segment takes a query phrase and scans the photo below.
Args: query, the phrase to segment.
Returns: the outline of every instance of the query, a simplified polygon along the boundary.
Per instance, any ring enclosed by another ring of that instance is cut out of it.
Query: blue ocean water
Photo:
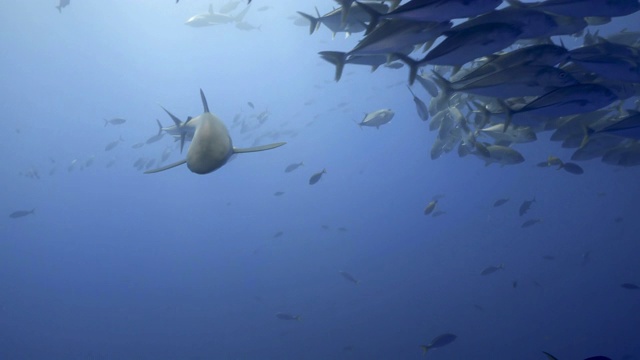
[[[431,161],[429,152],[436,135],[418,117],[407,84],[407,70],[348,66],[340,82],[333,81],[334,68],[316,54],[324,50],[349,51],[363,34],[333,36],[325,27],[310,36],[308,28],[294,25],[295,11],[327,13],[337,4],[327,1],[254,1],[244,20],[261,30],[243,31],[229,24],[200,28],[185,27],[186,18],[207,11],[208,3],[200,0],[74,1],[58,13],[55,1],[3,1],[0,15],[2,110],[1,210],[7,214],[0,221],[0,359],[430,359],[545,360],[544,350],[566,360],[605,354],[613,359],[640,359],[640,291],[622,288],[623,283],[640,283],[639,168],[604,165],[599,159],[579,162],[586,172],[580,176],[535,165],[552,155],[567,159],[574,151],[549,140],[550,132],[539,133],[537,142],[517,145],[526,162],[502,167],[452,153]],[[157,133],[156,118],[167,127],[171,121],[159,104],[182,119],[202,113],[199,89],[207,96],[209,108],[227,124],[236,147],[286,140],[286,146],[264,152],[240,154],[218,171],[200,177],[184,166],[148,176],[132,166],[137,159],[159,159],[166,148],[172,152],[165,164],[182,159],[178,143],[167,135],[158,142],[132,148]],[[395,118],[379,129],[356,126],[365,113],[383,108],[394,109]],[[444,332],[458,335],[453,343],[422,355],[420,347]],[[637,13],[601,27],[601,31],[638,30]],[[232,121],[237,115],[256,127],[256,115],[266,111],[268,119],[256,129],[245,131]],[[423,208],[436,196],[441,217],[424,216]],[[517,214],[520,204],[535,197],[536,201],[524,217]],[[7,216],[15,211],[35,209],[35,213],[18,219]],[[486,276],[479,275],[484,268],[504,264],[504,268]],[[309,186],[309,177],[326,168],[319,183]],[[103,119],[125,118],[125,124],[105,126]],[[301,317],[296,321],[278,319],[278,312]],[[283,169],[299,161],[305,164],[289,174]],[[528,219],[542,219],[535,227],[520,227]],[[354,275],[357,285],[341,277],[340,270]],[[566,46],[577,47],[583,40],[566,38]],[[415,93],[428,102],[426,91],[414,85]],[[107,152],[104,147],[121,137],[123,141]],[[510,198],[504,206],[492,206],[499,198]]]

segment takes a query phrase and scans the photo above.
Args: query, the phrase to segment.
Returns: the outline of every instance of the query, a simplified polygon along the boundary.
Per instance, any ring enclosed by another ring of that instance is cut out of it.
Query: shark
[[[238,148],[233,146],[228,130],[220,118],[210,112],[206,98],[202,89],[200,89],[201,100],[203,104],[204,112],[198,116],[189,120],[180,126],[180,128],[193,127],[193,138],[189,147],[186,158],[177,162],[172,163],[159,168],[149,170],[144,172],[146,174],[161,172],[181,165],[186,163],[191,172],[202,175],[210,173],[224,166],[233,154],[235,154],[264,151],[276,148],[285,145],[285,142],[280,142],[259,146],[244,148]],[[181,137],[186,137],[187,129],[181,130]]]

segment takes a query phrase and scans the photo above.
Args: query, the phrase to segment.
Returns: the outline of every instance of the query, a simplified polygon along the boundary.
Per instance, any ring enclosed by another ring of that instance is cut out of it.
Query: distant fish
[[[286,313],[276,313],[276,317],[279,319],[284,320],[297,320],[297,321],[301,320],[301,315],[294,315]]]
[[[512,283],[512,287],[515,288],[517,288],[518,285],[517,280],[514,280]]]
[[[525,200],[521,205],[519,209],[519,215],[522,216],[527,213],[533,203],[536,201],[534,196],[534,198],[531,200]]]
[[[441,210],[439,210],[434,212],[433,212],[432,216],[434,217],[438,217],[443,215],[447,213],[446,212]]]
[[[507,198],[502,198],[497,200],[496,200],[493,205],[494,207],[498,207],[503,205],[509,201],[511,199]]]
[[[35,208],[31,210],[21,210],[15,211],[10,214],[9,215],[10,218],[19,218],[24,217],[35,213]]]
[[[326,173],[326,169],[323,169],[322,171],[312,175],[309,180],[309,184],[312,185],[316,184],[320,179],[321,179],[322,175]]]
[[[438,200],[432,200],[432,201],[428,203],[424,210],[424,214],[426,215],[430,215],[434,210],[438,202]]]
[[[284,233],[283,231],[279,231],[277,232],[272,236],[275,238],[277,238],[283,235]]]
[[[305,164],[302,162],[298,163],[293,163],[287,166],[284,171],[287,173],[291,172],[295,170],[301,166],[302,166]]]
[[[428,350],[445,346],[453,342],[457,337],[457,336],[453,334],[446,333],[440,335],[436,337],[427,345],[422,345],[419,347],[423,350],[423,354],[426,354]]]
[[[280,196],[284,194],[284,192],[282,191],[276,191],[275,193],[274,191],[274,196]]]
[[[532,226],[538,223],[542,222],[542,220],[540,219],[532,219],[525,221],[521,226],[521,228],[527,228]]]
[[[504,265],[502,264],[498,265],[500,266],[490,266],[481,271],[481,275],[488,275],[494,273],[499,270],[502,269],[504,269]]]
[[[608,357],[604,356],[594,356],[584,359],[585,360],[612,360]],[[549,353],[543,351],[543,355],[544,353],[548,359],[549,360],[558,360],[557,358]]]
[[[118,140],[113,141],[109,143],[105,146],[105,151],[109,151],[114,149],[120,142],[124,141],[121,136]]]
[[[59,5],[55,7],[59,10],[60,14],[61,13],[63,8],[69,5],[70,4],[70,0],[59,0]]]
[[[105,123],[105,127],[110,124],[113,125],[118,125],[122,124],[126,122],[126,120],[121,118],[114,118],[109,120],[105,119],[104,118]]]
[[[640,286],[637,285],[632,283],[624,283],[620,286],[626,289],[635,290],[636,290],[640,289]]]
[[[133,147],[131,148],[138,149],[144,146],[146,144],[144,143],[141,142],[137,143],[131,146]]]
[[[358,280],[349,273],[345,271],[339,271],[340,275],[345,279],[355,284],[359,284],[359,280]]]
[[[574,174],[579,175],[584,173],[584,170],[578,165],[574,163],[570,162],[565,162],[559,167],[572,174]]]
[[[253,110],[255,108],[253,103],[249,101],[248,103],[247,101],[248,106],[252,108]]]
[[[407,86],[413,97],[413,100],[415,104],[417,112],[421,120],[426,121],[429,119],[429,113],[428,108],[424,102],[415,95],[411,88],[412,87]]]

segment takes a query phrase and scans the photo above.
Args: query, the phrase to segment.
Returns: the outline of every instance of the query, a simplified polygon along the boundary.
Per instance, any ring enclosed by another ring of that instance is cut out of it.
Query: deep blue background
[[[262,28],[248,33],[229,25],[194,29],[183,24],[188,17],[207,10],[207,2],[160,0],[74,1],[59,15],[52,1],[0,1],[0,14],[1,120],[0,214],[36,207],[35,215],[18,219],[0,218],[0,359],[421,359],[420,346],[445,331],[459,335],[455,343],[426,355],[433,359],[544,359],[543,350],[567,360],[602,354],[617,358],[640,359],[640,291],[622,289],[622,282],[640,283],[639,168],[616,168],[594,160],[580,163],[586,173],[580,176],[534,166],[551,154],[566,159],[572,154],[542,132],[537,142],[517,146],[527,161],[513,167],[487,166],[474,157],[459,158],[454,152],[432,161],[428,154],[436,135],[418,117],[406,85],[407,71],[347,66],[342,81],[334,83],[332,66],[316,56],[319,50],[349,50],[362,34],[335,37],[325,28],[310,36],[306,27],[295,26],[289,17],[299,11],[330,11],[334,2],[255,1],[245,20]],[[211,110],[231,126],[234,115],[251,116],[268,109],[270,118],[260,129],[241,135],[239,127],[230,128],[235,146],[249,146],[265,132],[289,131],[287,135],[261,142],[288,141],[285,147],[261,153],[243,154],[215,173],[199,177],[184,167],[146,176],[131,166],[139,157],[158,158],[167,145],[173,150],[170,162],[182,158],[170,137],[136,150],[130,146],[157,133],[155,119],[171,124],[159,103],[183,119],[202,112],[198,89],[203,88]],[[397,112],[392,122],[378,129],[356,127],[364,113],[387,107]],[[423,207],[437,194],[444,195],[437,206],[447,214],[436,218],[423,216]],[[537,201],[525,217],[517,215],[520,203],[535,196]],[[625,27],[639,31],[630,19],[615,19],[609,32]],[[485,267],[504,263],[506,269],[486,277],[479,274]],[[285,321],[275,318],[277,312],[301,314],[301,321]],[[125,117],[125,125],[105,127],[102,118]],[[310,186],[307,178],[326,167],[327,172],[318,184]],[[524,230],[519,226],[529,218],[542,218],[542,223]],[[355,286],[338,275],[344,269],[361,281]],[[121,136],[125,141],[107,153],[103,147]],[[292,162],[306,164],[290,174],[282,170]],[[494,209],[494,200],[507,196],[511,201]],[[415,85],[416,94],[428,101],[425,91]],[[23,176],[36,169],[41,179]],[[79,161],[73,171],[66,170],[73,159]],[[94,155],[94,164],[80,169]],[[567,39],[569,47],[581,42]]]

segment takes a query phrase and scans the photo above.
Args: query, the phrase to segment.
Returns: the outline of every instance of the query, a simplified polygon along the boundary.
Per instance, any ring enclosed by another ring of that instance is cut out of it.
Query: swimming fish
[[[480,274],[483,275],[488,275],[493,273],[499,270],[504,269],[504,265],[502,264],[498,265],[500,266],[490,266],[484,269]]]
[[[445,333],[440,335],[436,337],[427,345],[422,345],[419,347],[423,350],[423,354],[426,354],[428,350],[435,348],[439,348],[447,345],[453,342],[457,337],[456,335],[448,333]]]
[[[294,320],[298,321],[301,320],[301,315],[294,315],[287,313],[276,313],[276,315],[275,315],[278,319],[285,320]]]
[[[21,210],[15,211],[10,214],[9,215],[10,218],[19,218],[27,216],[35,213],[35,208],[31,210]]]
[[[348,281],[353,282],[351,283],[358,284],[359,282],[359,280],[358,280],[349,273],[345,271],[339,271],[340,275]]]
[[[309,182],[310,185],[314,185],[315,184],[321,179],[322,175],[326,173],[326,169],[321,170],[323,171],[314,174],[310,177]]]

